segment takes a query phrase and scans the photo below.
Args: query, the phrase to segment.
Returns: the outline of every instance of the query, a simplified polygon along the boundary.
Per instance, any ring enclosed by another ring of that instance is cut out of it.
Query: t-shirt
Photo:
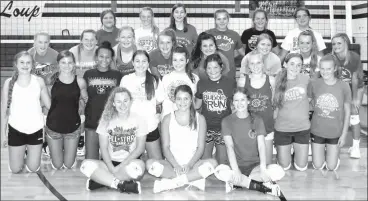
[[[88,52],[81,50],[83,49],[82,47],[79,54],[78,52],[80,51],[78,50],[81,45],[76,45],[70,49],[70,52],[72,52],[75,58],[76,62],[76,74],[77,76],[82,78],[85,72],[86,71],[95,68],[95,67],[97,63],[95,59],[95,51],[97,50],[97,46],[92,52]]]
[[[229,60],[230,68],[229,77],[235,79],[236,73],[236,69],[234,57],[234,51],[239,49],[242,48],[242,43],[240,39],[240,37],[238,33],[232,30],[227,29],[226,31],[219,31],[218,29],[214,28],[207,31],[206,32],[213,35],[215,37],[217,46],[224,54],[228,59]]]
[[[46,85],[50,85],[51,84],[51,80],[50,79],[52,75],[58,71],[58,67],[57,60],[58,52],[48,46],[46,54],[43,56],[39,55],[34,47],[32,47],[32,48],[27,51],[32,55],[35,62],[35,74],[41,77],[45,80]]]
[[[272,52],[270,52],[267,56],[263,57],[264,66],[264,70],[265,74],[271,76],[275,76],[280,70],[281,72],[281,62],[278,56]],[[248,54],[244,56],[241,62],[241,66],[240,71],[241,74],[251,74],[250,69],[248,65],[248,62],[249,54]]]
[[[345,61],[345,58],[344,60],[340,60],[338,57],[338,63],[337,63],[340,68],[341,71],[340,76],[341,74],[340,79],[341,79],[349,84],[351,88],[352,81],[352,77],[354,72],[363,73],[362,64],[360,58],[360,56],[356,53],[352,51],[348,51],[348,52],[350,55],[350,59],[347,65],[344,65]],[[363,80],[359,80],[359,86],[362,86],[363,82]]]
[[[272,47],[276,47],[278,45],[277,42],[276,37],[273,31],[266,29],[260,31],[254,28],[248,28],[250,29],[246,29],[242,34],[241,39],[242,43],[246,45],[245,54],[247,54],[256,48],[256,43],[258,38],[260,34],[265,33],[269,35],[272,38],[273,42]]]
[[[161,119],[167,114],[171,113],[171,112],[176,110],[177,108],[175,104],[175,99],[174,94],[176,87],[182,85],[189,85],[194,95],[196,92],[196,86],[199,80],[198,76],[194,74],[193,75],[195,80],[193,83],[186,73],[173,71],[169,74],[164,76],[160,85],[159,86],[157,93],[157,98],[158,102],[162,102],[162,106]]]
[[[111,160],[118,162],[123,162],[130,154],[136,147],[137,143],[137,137],[146,136],[148,133],[147,129],[144,123],[139,116],[133,113],[130,113],[129,118],[123,121],[119,119],[115,118],[106,124],[99,124],[97,128],[96,133],[104,136],[108,136],[108,150]]]
[[[96,69],[93,69],[86,71],[83,78],[84,78],[87,84],[88,102],[87,100],[85,111],[85,127],[87,128],[96,129],[107,99],[111,90],[118,86],[119,86],[122,76],[120,72],[116,70],[109,70],[105,72],[102,72]]]
[[[114,27],[112,32],[108,32],[102,29],[98,30],[96,33],[96,37],[98,42],[97,46],[101,46],[102,42],[106,41],[110,42],[111,46],[112,47],[113,47],[118,43],[117,38],[118,38],[119,30],[118,28]]]
[[[198,35],[195,27],[189,24],[187,26],[187,32],[185,32],[182,30],[174,30],[176,34],[176,38],[177,44],[181,46],[186,47],[189,53],[191,53],[195,44],[196,44],[197,39]]]
[[[311,69],[310,63],[311,61],[311,56],[310,56],[307,58],[303,58],[303,64],[301,69],[301,73],[302,73],[311,77],[313,77],[315,73],[319,71],[319,62],[321,58],[321,57],[317,55],[317,65],[314,72]]]
[[[328,85],[324,82],[323,78],[318,78],[320,79],[313,80],[309,86],[308,91],[314,101],[314,111],[313,116],[311,122],[311,133],[318,136],[325,138],[337,138],[341,136],[344,122],[344,103],[351,103],[351,91],[349,85],[343,81],[339,80],[333,85]]]
[[[264,126],[263,121],[260,117],[254,116],[254,126],[255,132],[252,132],[251,115],[245,118],[241,118],[237,117],[236,112],[222,119],[221,127],[222,126],[221,132],[223,136],[231,136],[233,140],[234,146],[234,150],[238,166],[246,167],[260,161],[259,157],[257,137],[259,135],[267,135]]]
[[[161,76],[161,78],[165,75],[166,75],[174,71],[174,68],[172,64],[172,60],[171,56],[167,59],[162,55],[159,49],[155,49],[149,54],[150,58],[150,69],[155,68],[157,68],[158,71]]]
[[[275,130],[283,132],[296,132],[306,130],[310,128],[309,113],[309,104],[307,92],[307,89],[309,81],[309,76],[304,75],[300,73],[295,79],[287,81],[287,85],[283,100],[283,106],[279,109],[277,117],[275,121]]]
[[[156,129],[158,125],[159,121],[159,120],[156,116],[156,99],[157,89],[156,87],[155,95],[150,99],[152,100],[148,100],[147,97],[145,89],[145,77],[139,77],[134,73],[133,73],[123,77],[119,86],[127,88],[131,93],[133,98],[133,102],[131,106],[131,111],[138,114],[143,117],[145,118],[145,122],[147,125],[148,132],[150,132]]]
[[[283,49],[291,52],[295,52],[298,50],[299,50],[298,44],[298,40],[299,34],[303,31],[298,28],[296,28],[289,31],[289,32],[285,38],[281,46]],[[326,49],[326,46],[323,39],[322,35],[318,32],[312,29],[311,29],[313,32],[316,39],[318,50],[319,51]]]
[[[152,33],[152,32],[153,31],[144,29],[141,27],[137,29],[136,28],[135,33],[136,45],[138,50],[144,50],[148,52],[146,53],[149,53],[155,49],[157,49],[157,34]]]
[[[206,120],[208,130],[221,131],[221,122],[223,118],[231,114],[231,98],[233,94],[233,90],[236,86],[236,82],[229,78],[225,77],[221,77],[219,81],[213,81],[209,79],[204,80],[200,79],[197,85],[197,91],[195,97],[202,100],[202,113]]]
[[[192,71],[194,74],[198,75],[200,80],[205,79],[209,79],[204,67],[205,58],[203,57],[201,57],[199,62],[197,68]],[[216,53],[219,55],[223,63],[224,67],[223,66],[222,76],[228,76],[229,73],[225,73],[225,69],[230,69],[229,62],[229,61],[226,56],[222,53],[218,51]],[[190,63],[192,70],[194,67],[194,62],[192,62]]]

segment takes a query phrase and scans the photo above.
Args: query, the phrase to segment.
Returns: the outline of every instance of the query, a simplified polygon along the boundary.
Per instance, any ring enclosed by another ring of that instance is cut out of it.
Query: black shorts
[[[113,161],[111,161],[114,167],[119,166],[117,165],[121,164],[121,162]]]
[[[309,144],[310,134],[310,129],[301,131],[293,132],[283,132],[275,130],[274,137],[274,142],[276,146],[289,145],[293,143],[294,142],[300,144]]]
[[[240,172],[246,176],[249,176],[255,167],[256,169],[257,165],[258,167],[260,163],[258,162],[252,164],[251,165],[245,166],[239,166],[239,170],[242,171]]]
[[[9,129],[8,138],[8,145],[10,146],[14,146],[33,145],[39,145],[43,143],[43,129],[41,129],[34,133],[30,134],[23,133],[19,131],[14,128],[9,124],[8,125],[8,131]]]
[[[160,134],[158,128],[156,128],[156,129],[148,133],[148,134],[146,138],[146,142],[151,142],[155,141],[160,138]]]
[[[334,145],[338,144],[338,142],[339,138],[331,138],[331,139],[318,136],[311,133],[311,142],[318,144],[330,144]]]

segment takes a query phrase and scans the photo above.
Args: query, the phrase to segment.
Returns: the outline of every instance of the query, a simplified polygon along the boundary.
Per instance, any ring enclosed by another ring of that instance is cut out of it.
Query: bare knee
[[[23,166],[24,165],[16,167],[10,165],[9,167],[9,171],[10,169],[11,173],[16,174],[18,174],[22,172]]]

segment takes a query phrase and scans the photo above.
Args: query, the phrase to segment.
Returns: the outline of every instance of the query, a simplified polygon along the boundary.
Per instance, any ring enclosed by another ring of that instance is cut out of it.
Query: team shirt
[[[350,87],[352,86],[352,77],[354,72],[361,73],[363,73],[362,64],[360,58],[360,56],[356,53],[352,51],[348,51],[348,54],[350,54],[350,58],[348,64],[344,66],[345,60],[341,60],[337,57],[338,64],[339,68],[341,71],[340,76],[341,74],[340,79],[341,79],[346,82],[349,83]],[[358,86],[362,86],[363,84],[363,80],[359,80]]]
[[[35,62],[35,74],[41,77],[45,80],[46,85],[50,85],[51,84],[51,80],[50,79],[52,75],[58,71],[58,67],[57,60],[58,52],[48,46],[46,54],[43,56],[39,55],[34,47],[30,48],[28,51],[33,58]]]
[[[108,32],[102,29],[98,30],[96,33],[96,37],[98,42],[97,46],[101,46],[102,44],[102,42],[107,41],[111,44],[111,47],[113,47],[118,43],[117,38],[118,38],[119,30],[118,28],[114,26],[112,32]]]
[[[175,70],[172,64],[172,58],[171,56],[167,59],[162,55],[160,50],[159,49],[155,49],[157,50],[154,50],[149,54],[150,58],[150,69],[155,68],[157,69],[161,77],[161,78]]]
[[[272,38],[273,42],[272,47],[276,47],[278,45],[277,42],[275,34],[271,30],[265,29],[261,31],[258,30],[254,28],[248,28],[250,29],[246,29],[242,34],[241,39],[242,43],[246,45],[245,52],[245,54],[247,54],[255,49],[256,49],[256,43],[258,38],[260,34],[265,33],[269,35]]]
[[[183,47],[186,47],[189,53],[191,53],[196,43],[198,35],[195,27],[189,24],[187,26],[187,32],[184,32],[184,30],[177,30],[179,29],[174,30],[176,34],[176,40],[177,44]]]
[[[76,72],[76,75],[81,78],[83,77],[84,73],[88,70],[95,68],[95,67],[97,64],[96,60],[95,59],[95,51],[98,49],[97,45],[93,51],[92,50],[93,54],[89,54],[85,51],[83,51],[81,47],[83,45],[76,45],[70,49],[70,52],[72,52],[75,58],[76,62],[75,68]],[[80,51],[79,49],[80,47]]]
[[[138,50],[144,50],[148,53],[149,53],[154,50],[157,49],[157,37],[159,37],[150,30],[144,29],[141,27],[137,29],[136,28],[135,33],[136,45]]]

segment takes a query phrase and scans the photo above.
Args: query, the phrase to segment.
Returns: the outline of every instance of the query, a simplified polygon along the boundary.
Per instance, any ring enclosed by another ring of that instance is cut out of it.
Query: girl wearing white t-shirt
[[[148,7],[143,7],[139,15],[141,22],[141,27],[135,30],[135,36],[136,41],[137,49],[146,51],[149,53],[153,50],[157,48],[157,43],[156,41],[159,33],[159,29],[156,25],[154,19],[154,14],[152,8]]]
[[[298,27],[290,31],[289,32],[281,45],[280,59],[282,64],[287,54],[287,53],[292,52],[299,50],[298,41],[298,37],[301,32],[307,30],[312,30],[316,39],[316,42],[318,47],[319,55],[323,57],[323,50],[326,49],[326,46],[323,39],[322,35],[318,32],[310,27],[311,14],[310,13],[308,9],[304,7],[302,7],[297,9],[294,13],[294,17],[298,25]]]
[[[158,92],[158,102],[162,102],[162,106],[161,119],[166,115],[177,109],[176,105],[174,103],[175,99],[174,96],[174,92],[177,86],[184,85],[184,84],[190,86],[194,94],[196,91],[196,85],[199,80],[198,76],[192,73],[189,64],[188,66],[189,58],[189,53],[185,47],[177,47],[173,50],[172,63],[175,70],[172,72],[164,76],[160,85]]]
[[[148,70],[150,60],[149,56],[147,52],[143,50],[137,50],[132,57],[133,65],[136,72],[123,77],[120,86],[128,89],[131,93],[133,97],[133,101],[131,111],[138,114],[145,118],[144,121],[147,125],[148,133],[146,140],[146,148],[149,158],[152,158],[160,160],[162,157],[160,142],[160,136],[158,128],[159,119],[156,113],[156,90],[160,79],[151,74]]]
[[[120,87],[115,87],[109,96],[106,103],[96,131],[99,135],[100,149],[103,161],[94,159],[85,159],[81,165],[80,169],[83,174],[88,177],[86,186],[87,190],[94,190],[105,186],[117,189],[121,192],[132,193],[140,193],[141,190],[139,181],[142,177],[145,171],[145,165],[143,161],[139,159],[144,150],[147,132],[146,124],[138,115],[131,112],[132,99],[132,95],[126,88]]]

